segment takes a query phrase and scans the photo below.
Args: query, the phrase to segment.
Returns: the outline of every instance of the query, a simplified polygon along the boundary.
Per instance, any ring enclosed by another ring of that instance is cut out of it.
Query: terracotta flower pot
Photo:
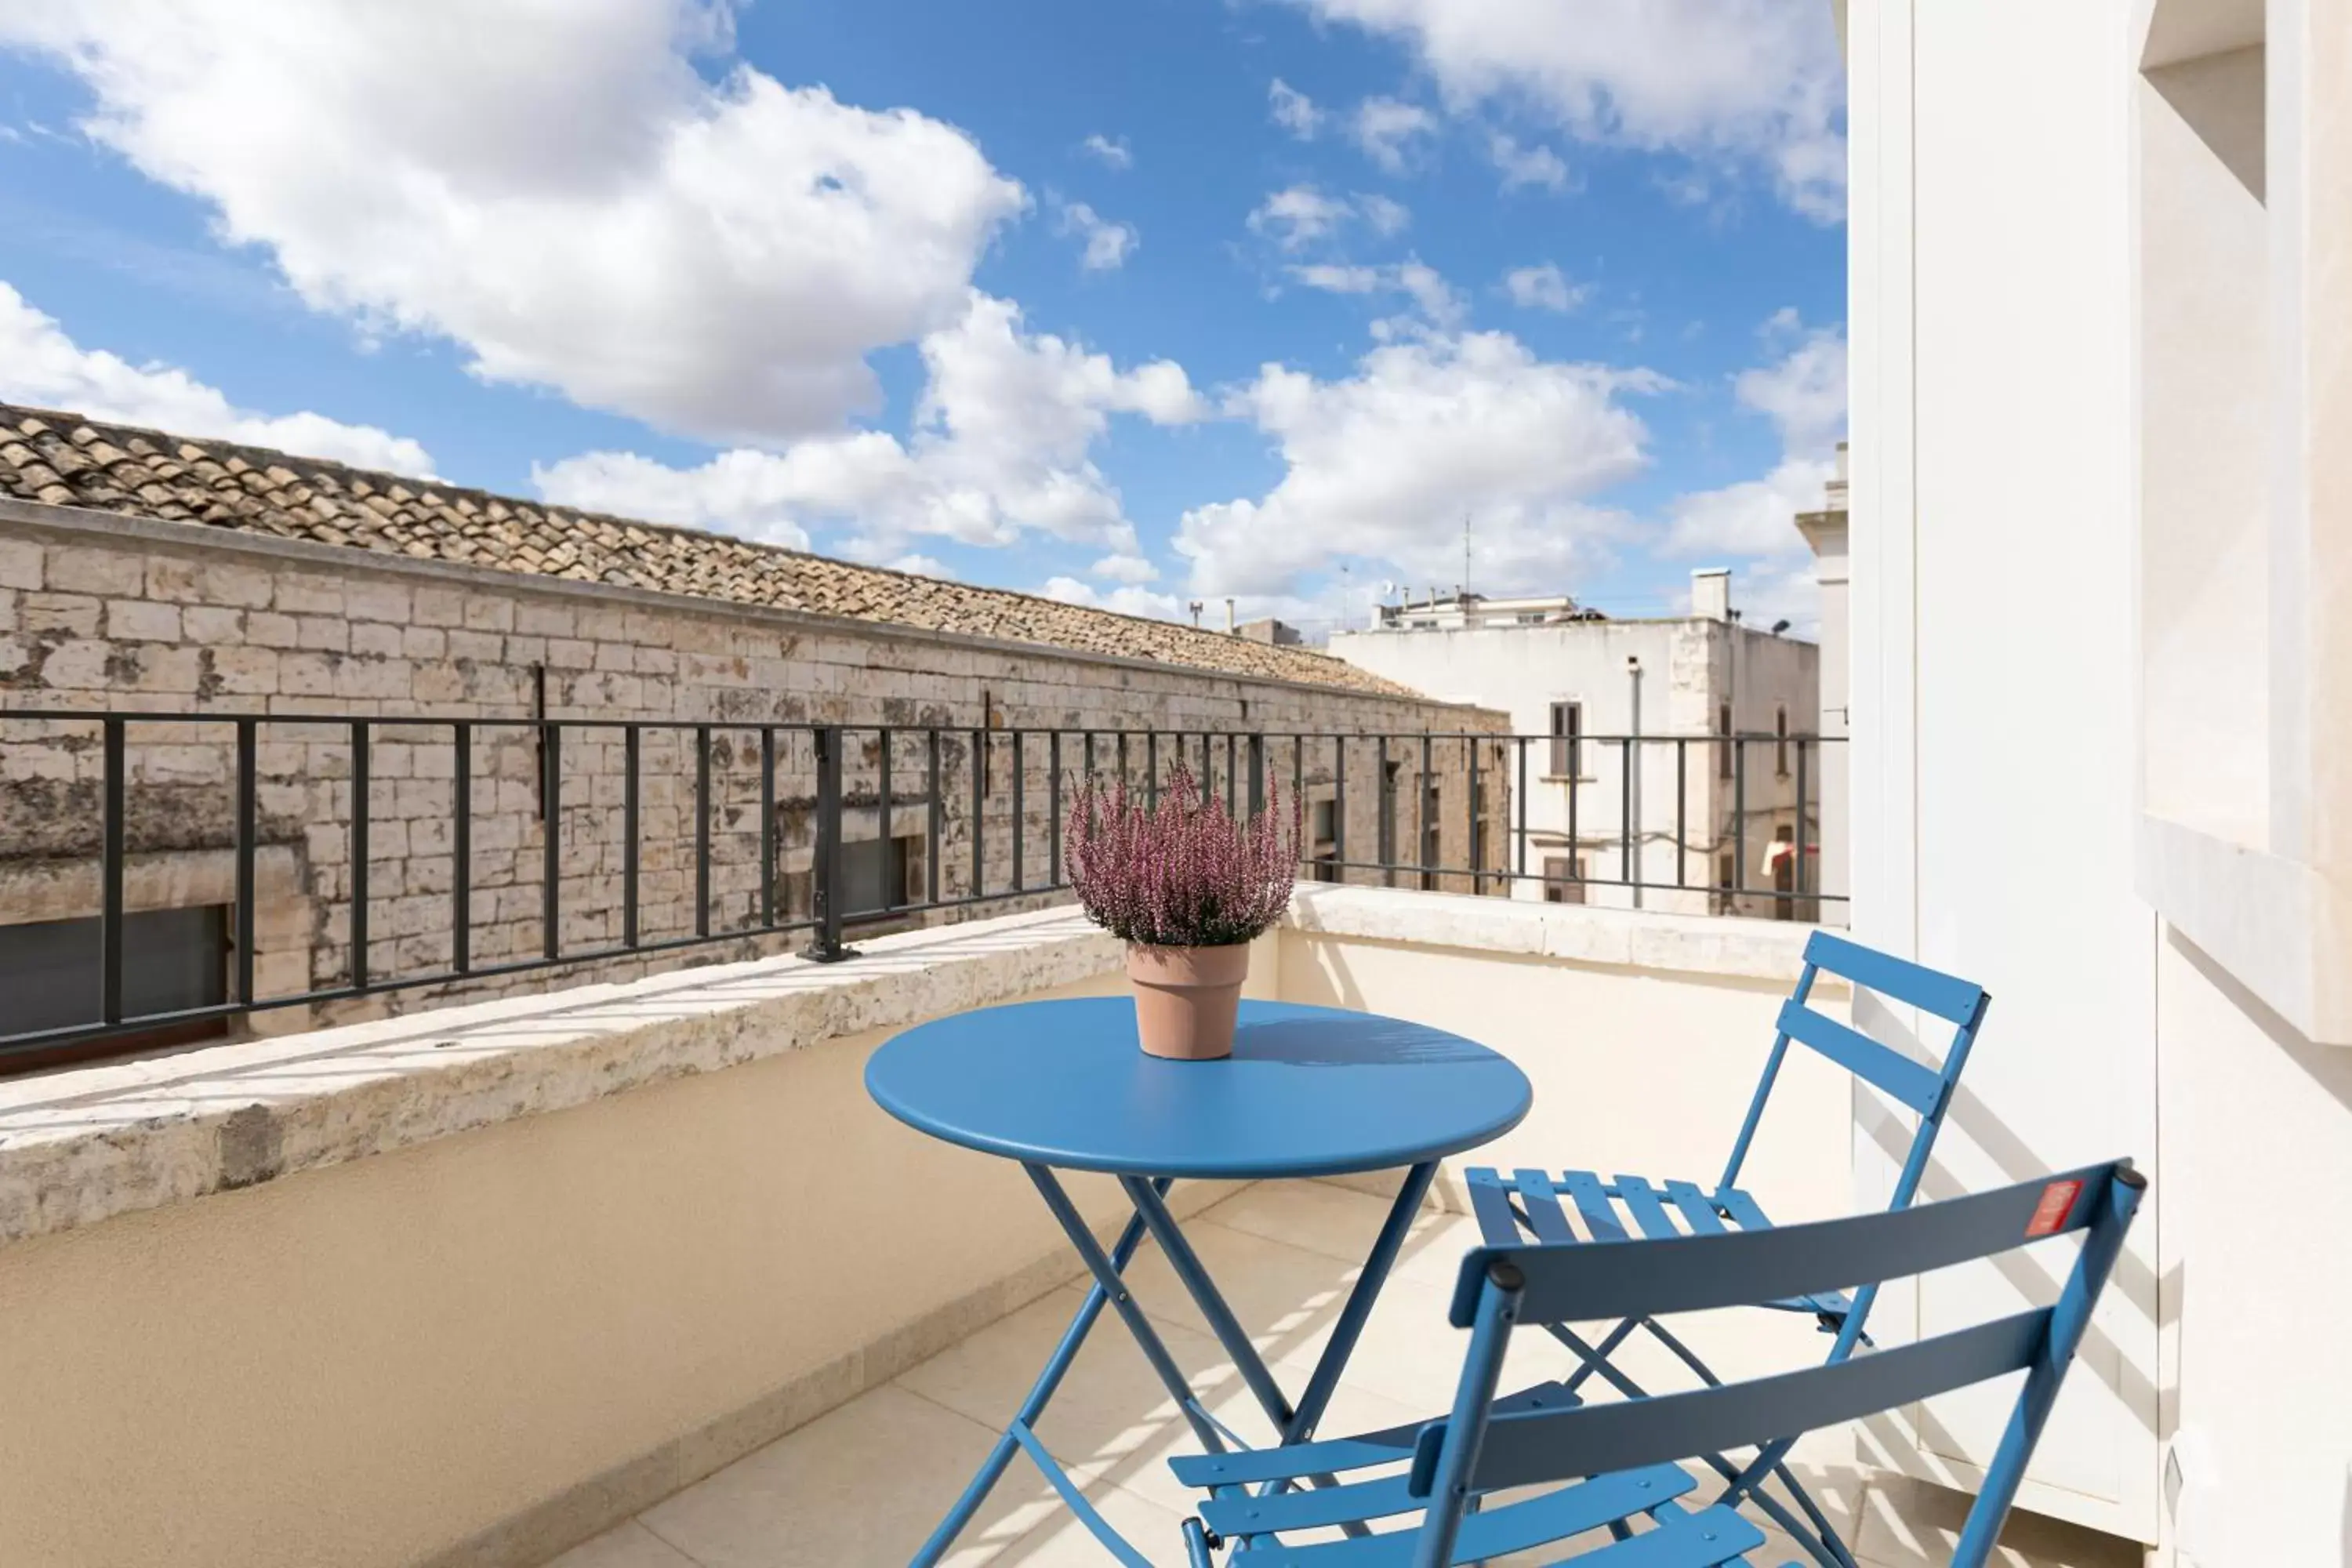
[[[1249,943],[1208,947],[1179,947],[1130,943],[1127,950],[1127,968],[1135,996],[1141,1049],[1153,1057],[1184,1060],[1211,1060],[1231,1056],[1242,986],[1249,967]]]

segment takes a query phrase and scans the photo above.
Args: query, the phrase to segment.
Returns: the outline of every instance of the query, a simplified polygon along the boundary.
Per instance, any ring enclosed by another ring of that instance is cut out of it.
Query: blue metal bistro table
[[[867,1091],[884,1110],[919,1131],[953,1143],[1020,1162],[1096,1281],[1036,1382],[973,1480],[911,1563],[924,1568],[941,1560],[1019,1451],[1024,1451],[1116,1561],[1139,1568],[1150,1563],[1097,1512],[1034,1433],[1037,1422],[1107,1304],[1118,1315],[1208,1452],[1245,1446],[1208,1415],[1124,1282],[1123,1274],[1147,1232],[1163,1251],[1285,1446],[1311,1439],[1442,1158],[1490,1142],[1524,1118],[1533,1098],[1526,1076],[1498,1054],[1447,1032],[1379,1016],[1302,1005],[1244,1002],[1232,1058],[1215,1062],[1161,1061],[1139,1051],[1131,999],[1109,997],[1021,1004],[943,1018],[901,1033],[877,1049],[866,1068]],[[1279,1387],[1171,1215],[1164,1199],[1174,1181],[1306,1178],[1402,1168],[1409,1172],[1306,1387],[1295,1403]],[[1107,1252],[1067,1196],[1055,1170],[1107,1173],[1118,1178],[1136,1214]]]

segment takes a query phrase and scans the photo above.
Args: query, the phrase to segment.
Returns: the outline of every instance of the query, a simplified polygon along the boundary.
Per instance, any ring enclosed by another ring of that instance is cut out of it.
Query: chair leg
[[[1182,1526],[1187,1554],[1188,1568],[1215,1568],[1206,1537],[1205,1531],[1197,1518],[1187,1518]]]

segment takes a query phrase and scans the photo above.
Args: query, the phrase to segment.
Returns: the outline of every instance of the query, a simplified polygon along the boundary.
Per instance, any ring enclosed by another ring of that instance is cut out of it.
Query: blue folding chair
[[[1489,1247],[1575,1240],[1578,1235],[1559,1200],[1565,1194],[1594,1242],[1770,1230],[1773,1223],[1753,1195],[1737,1184],[1792,1038],[1806,1044],[1915,1111],[1921,1119],[1894,1190],[1889,1213],[1911,1205],[1990,999],[1980,986],[1818,931],[1807,942],[1802,972],[1779,1015],[1777,1037],[1721,1179],[1709,1190],[1687,1181],[1619,1175],[1612,1184],[1588,1171],[1469,1170],[1465,1181],[1482,1236]],[[1749,1500],[1802,1544],[1822,1568],[1856,1568],[1852,1552],[1783,1461],[1789,1446],[1782,1443],[1745,1467],[1714,1455],[1707,1461],[1727,1485],[1717,1501],[1735,1505]],[[1809,1006],[1811,988],[1824,971],[1955,1026],[1939,1070],[1933,1070]],[[1563,1323],[1549,1331],[1583,1363],[1565,1388],[1572,1395],[1595,1374],[1631,1398],[1646,1393],[1610,1360],[1633,1332],[1647,1332],[1710,1386],[1718,1379],[1682,1341],[1650,1317],[1627,1318],[1594,1345]],[[1811,1314],[1835,1338],[1827,1361],[1843,1363],[1866,1338],[1864,1328],[1876,1292],[1867,1288],[1853,1298],[1823,1291],[1757,1303],[1776,1310]],[[1762,1489],[1777,1478],[1805,1520]]]
[[[1556,1561],[1591,1568],[1753,1568],[1747,1554],[1764,1544],[1763,1531],[1724,1500],[1694,1510],[1679,1501],[1698,1485],[1681,1462],[1835,1426],[2010,1373],[2025,1373],[2007,1425],[1954,1550],[1954,1568],[1985,1565],[2147,1184],[2125,1160],[1967,1197],[1891,1212],[1762,1230],[1723,1230],[1614,1247],[1563,1242],[1474,1248],[1463,1260],[1449,1316],[1472,1334],[1451,1415],[1428,1424],[1286,1447],[1175,1459],[1176,1475],[1210,1496],[1182,1528],[1192,1568],[1215,1568],[1215,1552],[1230,1543],[1237,1568],[1453,1568],[1606,1531],[1608,1536]],[[1686,1311],[1823,1295],[2009,1253],[2045,1237],[2084,1236],[2056,1304],[1821,1366],[1674,1394],[1584,1405],[1558,1384],[1496,1401],[1509,1336],[1518,1327]],[[1349,1536],[1296,1543],[1284,1536],[1335,1528]],[[1367,1533],[1370,1521],[1418,1514],[1402,1528]],[[1507,1500],[1494,1494],[1528,1487],[1547,1489]]]

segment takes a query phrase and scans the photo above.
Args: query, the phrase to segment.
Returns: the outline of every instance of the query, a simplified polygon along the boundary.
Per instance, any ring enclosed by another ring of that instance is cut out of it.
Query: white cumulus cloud
[[[1509,134],[1497,132],[1489,138],[1489,156],[1503,175],[1502,187],[1506,192],[1527,186],[1536,186],[1556,194],[1567,189],[1570,173],[1566,163],[1551,148],[1539,144],[1524,144]]]
[[[1360,222],[1380,237],[1392,237],[1410,224],[1410,211],[1401,204],[1381,195],[1333,195],[1310,184],[1299,184],[1268,194],[1246,219],[1248,229],[1286,251],[1304,251],[1338,237],[1346,228]]]
[[[434,462],[419,442],[373,426],[347,424],[310,411],[272,416],[236,408],[222,391],[198,381],[183,369],[152,363],[134,363],[103,349],[84,349],[70,338],[57,321],[36,309],[11,286],[0,281],[0,399],[77,413],[100,420],[150,427],[178,435],[212,437],[417,477],[431,477]]]
[[[947,537],[966,544],[1003,546],[1033,533],[1100,546],[1118,555],[1140,553],[1116,490],[1087,456],[1115,414],[1131,414],[1161,425],[1189,424],[1208,412],[1180,365],[1163,360],[1121,371],[1106,356],[1050,334],[1030,334],[1011,302],[972,291],[961,320],[921,340],[928,380],[908,440],[875,430],[813,437],[775,451],[732,448],[695,468],[677,468],[633,453],[591,452],[533,468],[537,487],[552,501],[716,529],[799,547],[814,525],[839,523],[853,530],[846,548],[862,559],[890,560],[922,537]]]
[[[1548,263],[1508,269],[1503,279],[1504,289],[1516,306],[1563,313],[1575,310],[1591,295],[1591,286],[1571,282],[1554,263]]]
[[[1311,140],[1321,132],[1326,115],[1308,96],[1276,78],[1271,82],[1269,89],[1269,112],[1276,122],[1298,140]]]
[[[301,299],[378,331],[415,331],[461,343],[480,378],[553,387],[571,400],[709,439],[773,442],[830,429],[878,402],[867,353],[954,321],[980,253],[1026,197],[957,129],[908,110],[870,110],[728,60],[732,7],[723,0],[305,0],[257,16],[250,0],[79,0],[73,5],[0,5],[0,41],[45,52],[80,77],[97,100],[83,129],[149,176],[205,203],[224,240],[265,248]]]
[[[1378,562],[1414,581],[1456,582],[1466,521],[1482,586],[1557,585],[1623,521],[1588,499],[1645,467],[1647,429],[1619,395],[1664,385],[1652,373],[1541,360],[1509,334],[1428,332],[1388,342],[1364,355],[1352,376],[1331,382],[1271,363],[1230,405],[1278,443],[1286,472],[1267,495],[1199,507],[1182,517],[1174,547],[1189,560],[1195,594],[1290,594],[1303,577],[1349,557]]]
[[[1466,312],[1463,300],[1438,271],[1414,258],[1400,263],[1382,265],[1326,263],[1292,266],[1288,275],[1303,285],[1328,292],[1357,295],[1399,293],[1407,296],[1432,324],[1448,328],[1458,325]]]
[[[1134,226],[1103,219],[1091,205],[1082,202],[1056,201],[1055,230],[1063,236],[1078,237],[1081,242],[1080,267],[1090,271],[1115,269],[1121,267],[1139,244],[1139,236]]]
[[[1321,20],[1351,24],[1409,46],[1454,107],[1465,111],[1487,102],[1537,112],[1584,142],[1678,154],[1700,165],[1760,168],[1790,207],[1823,222],[1843,216],[1843,69],[1830,5],[1787,0],[1580,0],[1571,8],[1556,0],[1294,0]]]
[[[1404,174],[1420,166],[1437,127],[1437,116],[1417,104],[1378,95],[1362,101],[1349,121],[1349,134],[1365,154],[1390,174]]]
[[[1081,144],[1081,150],[1099,163],[1115,171],[1125,171],[1132,166],[1133,158],[1131,150],[1125,137],[1112,139],[1098,132],[1087,136]]]

